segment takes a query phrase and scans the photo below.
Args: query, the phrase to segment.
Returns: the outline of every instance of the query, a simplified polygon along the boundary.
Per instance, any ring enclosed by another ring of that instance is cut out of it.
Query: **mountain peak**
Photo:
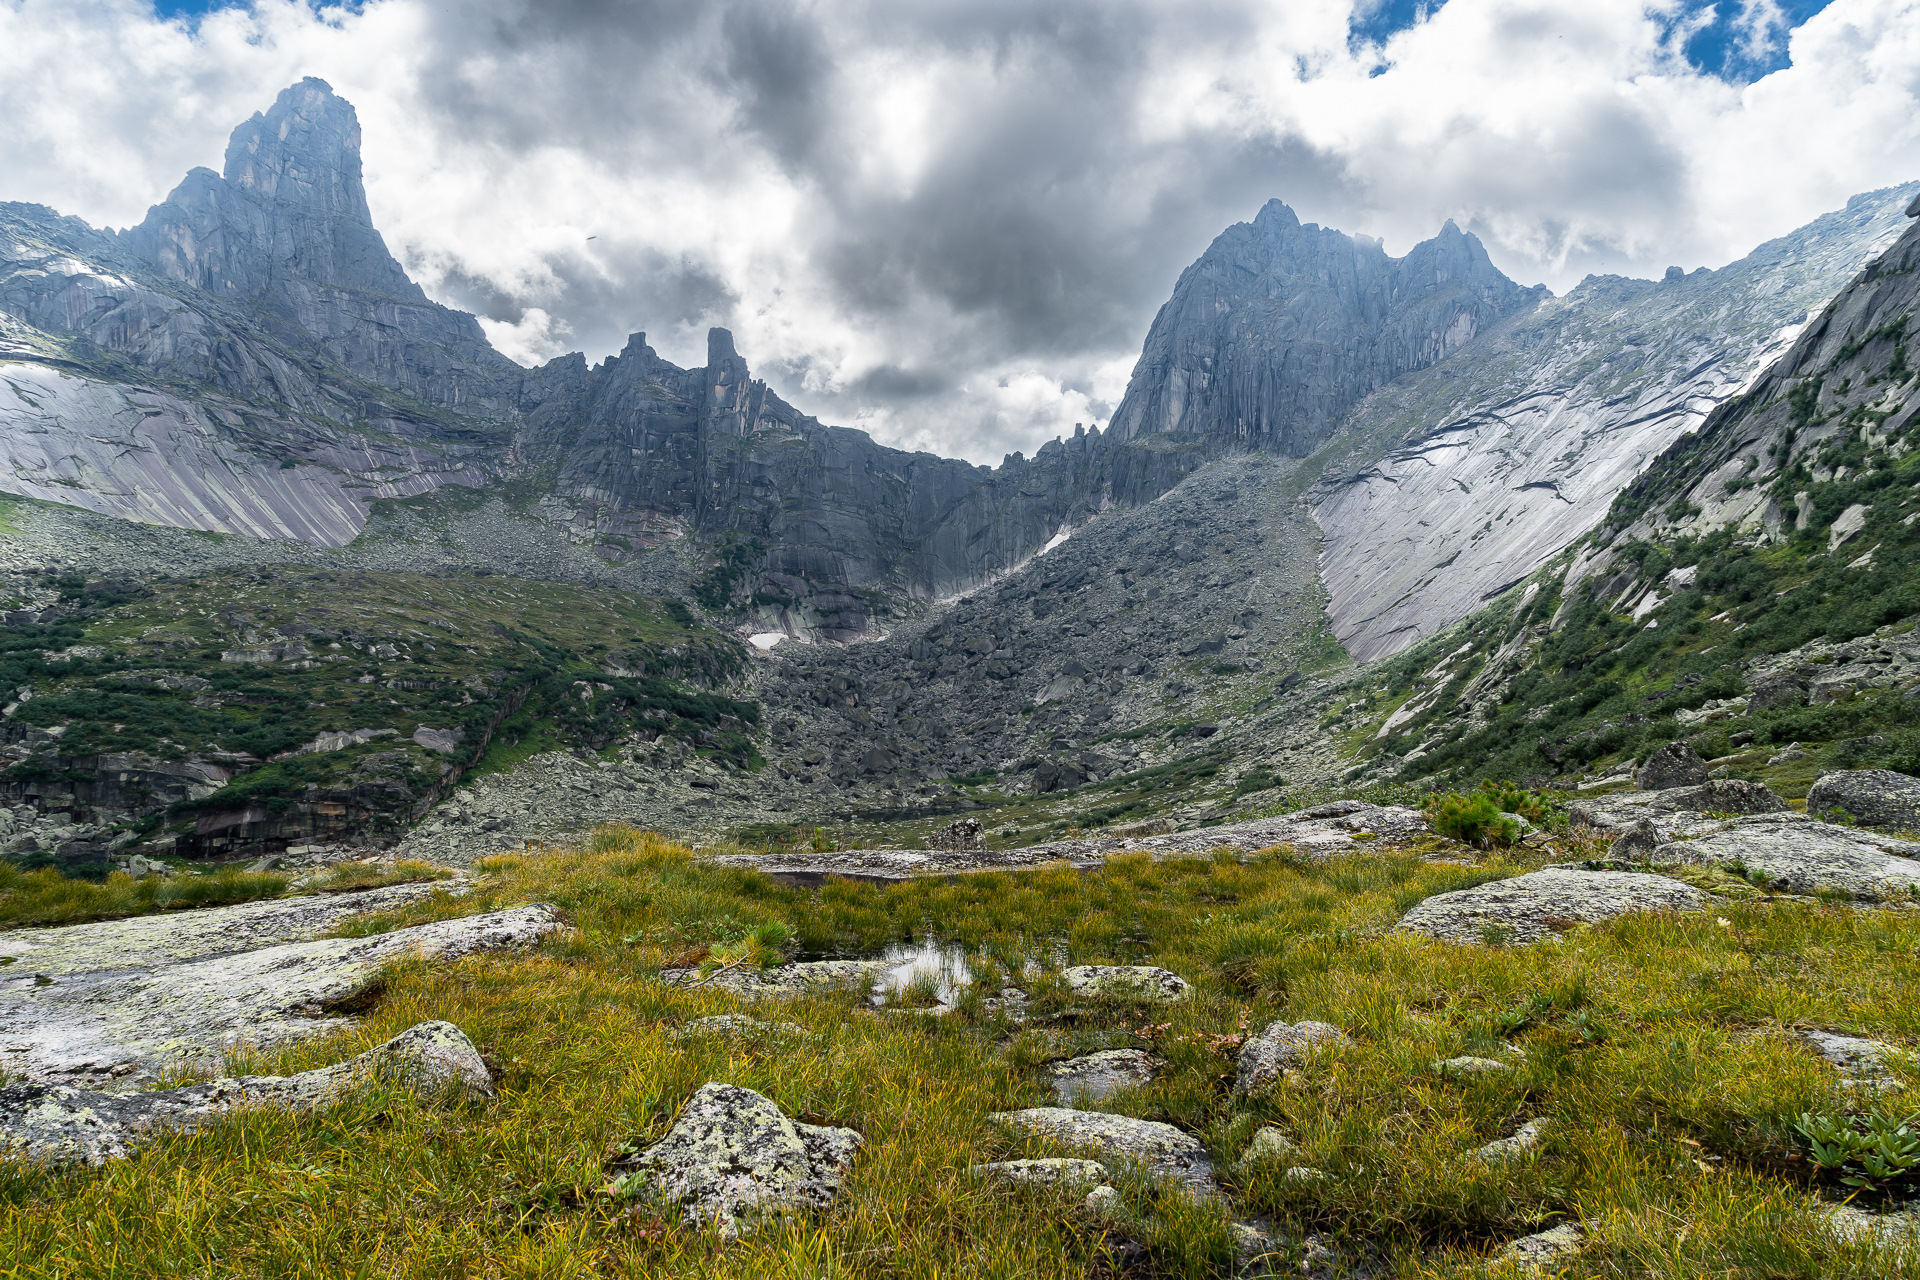
[[[222,176],[198,167],[137,227],[123,233],[127,244],[173,278],[220,295],[259,299],[274,291],[276,284],[345,288],[420,304],[428,300],[391,255],[373,224],[362,179],[360,127],[355,109],[324,81],[310,76],[281,92],[268,112],[257,113],[231,134]]]
[[[269,111],[256,114],[233,131],[225,155],[224,178],[230,184],[263,200],[289,203],[372,227],[362,179],[360,126],[353,105],[336,95],[326,81],[310,76],[282,91]]]

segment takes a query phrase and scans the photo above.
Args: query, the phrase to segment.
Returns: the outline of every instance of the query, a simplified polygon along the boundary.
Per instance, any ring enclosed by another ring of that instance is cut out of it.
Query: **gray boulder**
[[[1889,770],[1876,769],[1833,772],[1821,775],[1808,794],[1806,812],[1817,817],[1838,809],[1861,825],[1887,830],[1920,832],[1920,778]]]
[[[1053,1064],[1049,1067],[1056,1099],[1065,1107],[1082,1102],[1103,1102],[1122,1090],[1143,1087],[1151,1082],[1163,1062],[1151,1054],[1139,1049],[1117,1049],[1100,1051]]]
[[[555,909],[543,903],[403,928],[365,938],[321,938],[245,950],[237,949],[301,920],[336,920],[352,910],[269,910],[282,904],[264,903],[154,917],[89,925],[8,935],[0,946],[50,981],[17,990],[0,1003],[0,1043],[16,1047],[6,1065],[32,1078],[68,1080],[90,1077],[123,1089],[165,1073],[218,1066],[225,1053],[242,1046],[264,1047],[334,1031],[343,1024],[321,1015],[355,1012],[377,996],[385,967],[410,957],[442,963],[480,953],[527,947],[565,927]],[[352,898],[370,907],[384,890]],[[82,938],[93,944],[91,955],[81,951]],[[220,924],[231,926],[222,946]]]
[[[1542,871],[1435,896],[1416,905],[1404,915],[1396,928],[1455,943],[1476,943],[1493,940],[1524,944],[1542,941],[1579,924],[1593,924],[1625,914],[1648,911],[1697,911],[1706,906],[1706,893],[1668,877],[1642,873],[1549,868]]]
[[[1240,1053],[1235,1092],[1242,1095],[1256,1093],[1269,1089],[1289,1071],[1301,1065],[1317,1050],[1339,1048],[1351,1043],[1350,1038],[1338,1028],[1324,1022],[1308,1021],[1292,1024],[1276,1021],[1244,1045]]]
[[[724,1237],[733,1238],[759,1217],[780,1212],[825,1207],[837,1193],[863,1138],[852,1129],[806,1125],[788,1119],[772,1101],[751,1089],[713,1081],[697,1089],[661,1141],[645,1149],[617,1154],[609,1163],[616,1195],[653,1196],[678,1207],[687,1226],[717,1228]]]
[[[1766,679],[1755,681],[1749,697],[1749,713],[1785,706],[1804,706],[1808,700],[1808,683],[1791,672]]]
[[[1558,1269],[1576,1255],[1584,1245],[1584,1237],[1579,1227],[1567,1224],[1513,1241],[1498,1255],[1498,1259],[1524,1271],[1544,1271],[1550,1268]]]
[[[1213,1190],[1213,1167],[1203,1145],[1194,1137],[1168,1124],[1103,1113],[1051,1107],[993,1114],[988,1118],[1065,1147],[1089,1151],[1102,1161],[1121,1160],[1137,1163],[1152,1175],[1178,1181],[1204,1193]]]
[[[46,1166],[97,1165],[126,1157],[143,1142],[162,1132],[194,1128],[243,1107],[319,1108],[376,1084],[394,1084],[429,1093],[492,1095],[493,1087],[487,1068],[469,1039],[454,1025],[434,1020],[417,1025],[378,1046],[337,1065],[284,1077],[263,1076],[219,1079],[209,1083],[163,1091],[113,1094],[34,1082],[17,1083],[0,1090],[0,1153]]]
[[[1898,1088],[1898,1083],[1888,1071],[1892,1062],[1906,1056],[1903,1051],[1883,1041],[1816,1030],[1803,1032],[1802,1036],[1817,1053],[1841,1072],[1845,1083],[1871,1089]]]
[[[1612,858],[1628,861],[1646,861],[1661,841],[1659,834],[1653,824],[1644,818],[1629,825],[1610,847],[1609,853]]]
[[[1920,844],[1864,830],[1823,823],[1797,813],[1736,818],[1689,839],[1666,842],[1655,850],[1650,861],[1657,865],[1685,864],[1733,867],[1764,878],[1766,887],[1792,893],[1837,892],[1870,902],[1905,897],[1920,889]]]
[[[1244,1174],[1264,1165],[1286,1165],[1297,1161],[1303,1152],[1278,1126],[1268,1125],[1256,1131],[1248,1146],[1234,1166],[1235,1171]]]
[[[1676,740],[1656,750],[1645,761],[1635,775],[1636,784],[1641,791],[1662,791],[1705,784],[1710,781],[1709,772],[1705,762],[1690,744]]]
[[[1625,792],[1573,802],[1568,808],[1572,821],[1605,830],[1624,828],[1651,817],[1688,813],[1764,814],[1789,811],[1786,803],[1764,785],[1743,780],[1727,779],[1658,791]]]
[[[1135,1000],[1157,1002],[1172,1002],[1186,999],[1191,989],[1190,984],[1171,971],[1154,966],[1075,966],[1062,971],[1062,977],[1071,993],[1082,998]]]

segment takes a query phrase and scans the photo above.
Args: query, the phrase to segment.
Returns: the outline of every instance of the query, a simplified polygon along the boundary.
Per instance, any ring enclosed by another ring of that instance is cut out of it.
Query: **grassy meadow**
[[[1121,857],[1092,873],[1053,868],[876,886],[845,882],[794,890],[754,873],[701,867],[682,846],[617,827],[578,847],[489,860],[476,894],[437,897],[351,926],[357,934],[537,899],[558,905],[575,927],[537,951],[394,969],[379,1007],[338,1036],[235,1062],[236,1069],[291,1071],[333,1062],[428,1018],[454,1021],[483,1049],[500,1096],[449,1105],[385,1087],[311,1115],[249,1112],[195,1133],[161,1138],[125,1164],[57,1174],[0,1165],[0,1276],[523,1277],[1222,1277],[1234,1274],[1229,1220],[1267,1217],[1287,1239],[1313,1233],[1382,1276],[1463,1277],[1504,1274],[1491,1259],[1506,1242],[1563,1222],[1579,1223],[1589,1243],[1565,1274],[1581,1276],[1883,1277],[1920,1271],[1920,1259],[1890,1243],[1848,1242],[1822,1226],[1821,1205],[1855,1191],[1816,1172],[1794,1120],[1869,1107],[1791,1033],[1819,1027],[1910,1042],[1920,1027],[1912,980],[1920,913],[1754,895],[1696,916],[1629,918],[1527,949],[1445,945],[1391,932],[1401,912],[1423,898],[1582,852],[1565,848],[1484,855],[1440,841],[1311,863],[1279,848],[1247,859]],[[661,1137],[692,1090],[712,1079],[761,1090],[797,1119],[858,1129],[867,1142],[831,1210],[767,1225],[731,1246],[604,1193],[609,1146]],[[1137,1178],[1120,1179],[1124,1208],[1096,1218],[1067,1190],[1010,1190],[970,1178],[970,1164],[1021,1155],[1070,1154],[1010,1135],[986,1118],[992,1111],[1053,1103],[1044,1063],[1109,1046],[1151,1048],[1167,1065],[1151,1086],[1112,1098],[1106,1109],[1173,1123],[1203,1139],[1220,1169],[1225,1197],[1200,1203]],[[891,942],[931,937],[964,944],[978,983],[952,1015],[871,1006],[863,990],[747,1005],[725,991],[663,984],[659,971],[729,957],[773,938],[796,956],[859,956]],[[1334,1022],[1354,1038],[1264,1097],[1231,1096],[1239,1039],[1276,1018]],[[1170,1007],[1089,1004],[1065,994],[1059,968],[1097,962],[1163,964],[1196,984],[1193,998]],[[1231,1171],[1257,1127],[1280,1125],[1325,1180],[1287,1179],[1278,1167]],[[738,1010],[805,1030],[757,1037],[674,1037],[689,1018]],[[1537,1118],[1549,1125],[1538,1155],[1496,1165],[1467,1154]],[[1016,974],[1032,998],[1022,1022],[983,1002]],[[1463,1078],[1434,1065],[1462,1053],[1502,1059],[1511,1071]],[[1271,1257],[1273,1273],[1300,1275],[1298,1253]]]

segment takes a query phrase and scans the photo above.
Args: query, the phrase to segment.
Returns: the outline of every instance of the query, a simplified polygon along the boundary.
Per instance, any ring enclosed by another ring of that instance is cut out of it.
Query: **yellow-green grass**
[[[102,881],[69,878],[52,868],[26,870],[0,859],[0,927],[67,924],[124,917],[186,907],[215,905],[278,896],[288,887],[287,875],[249,872],[231,866],[202,875],[182,874],[134,878],[117,871]]]
[[[133,1162],[89,1172],[0,1172],[0,1276],[1114,1276],[1128,1239],[1145,1245],[1144,1275],[1229,1275],[1228,1217],[1269,1214],[1285,1234],[1316,1231],[1401,1276],[1478,1276],[1504,1242],[1561,1221],[1580,1222],[1591,1238],[1569,1275],[1888,1277],[1916,1265],[1886,1244],[1844,1244],[1822,1231],[1790,1124],[1801,1112],[1849,1106],[1836,1076],[1790,1035],[1812,1025],[1907,1040],[1920,1022],[1910,978],[1920,925],[1912,914],[1758,898],[1692,916],[1634,917],[1522,949],[1451,946],[1391,932],[1413,900],[1526,865],[1438,866],[1390,849],[1313,865],[1278,852],[1249,859],[1118,860],[1093,873],[1062,868],[805,892],[742,871],[707,869],[658,837],[605,829],[584,848],[490,860],[472,897],[435,896],[356,931],[536,899],[560,905],[577,928],[535,952],[395,969],[383,1003],[352,1031],[236,1065],[286,1071],[330,1062],[428,1017],[453,1020],[484,1049],[500,1086],[499,1098],[448,1106],[381,1091],[306,1117],[263,1112],[155,1143]],[[857,1128],[867,1141],[835,1206],[726,1246],[599,1193],[609,1143],[660,1137],[692,1090],[713,1079],[761,1090],[796,1118]],[[1007,1192],[967,1176],[977,1161],[1052,1151],[989,1123],[990,1111],[1052,1102],[1042,1063],[1090,1048],[1150,1044],[1169,1064],[1155,1084],[1106,1105],[1196,1133],[1225,1172],[1261,1123],[1282,1125],[1329,1181],[1223,1173],[1227,1197],[1198,1205],[1130,1177],[1118,1221],[1092,1219],[1068,1192]],[[953,1016],[869,1009],[862,991],[747,1006],[726,991],[674,988],[656,976],[777,920],[813,951],[858,953],[886,940],[929,934],[966,943],[991,990],[1035,960],[1030,1021],[1016,1026],[971,997]],[[1332,1021],[1354,1040],[1249,1103],[1232,1098],[1233,1035],[1277,1017]],[[1193,999],[1166,1008],[1084,1005],[1061,988],[1059,966],[1098,961],[1164,963],[1196,984]],[[688,1018],[741,1009],[808,1028],[808,1038],[677,1040],[669,1033]],[[1476,1164],[1465,1153],[1535,1117],[1551,1122],[1541,1155],[1509,1165]],[[1460,1080],[1432,1064],[1466,1052],[1512,1061],[1511,1073]]]
[[[66,877],[53,867],[27,870],[0,859],[0,928],[62,925],[121,918],[178,909],[221,905],[280,896],[288,890],[291,878],[285,873],[247,871],[234,866],[218,867],[201,872],[178,870],[171,876],[151,875],[136,879],[117,871],[102,881]],[[321,873],[300,886],[298,893],[347,891],[451,878],[452,871],[416,861],[404,860],[389,864],[345,864]]]

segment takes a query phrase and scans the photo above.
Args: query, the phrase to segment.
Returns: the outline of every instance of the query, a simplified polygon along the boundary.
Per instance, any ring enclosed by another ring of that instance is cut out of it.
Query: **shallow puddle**
[[[874,981],[871,998],[875,1006],[892,1002],[917,981],[930,980],[940,1006],[952,1005],[974,976],[967,962],[965,949],[958,944],[926,939],[918,942],[890,944],[879,957],[888,966]]]

